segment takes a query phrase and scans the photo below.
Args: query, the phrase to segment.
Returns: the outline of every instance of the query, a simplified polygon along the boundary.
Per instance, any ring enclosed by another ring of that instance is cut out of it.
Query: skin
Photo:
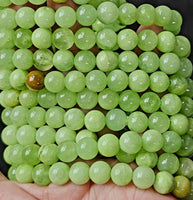
[[[10,181],[0,172],[0,199],[7,200],[49,200],[47,199],[56,200],[60,199],[73,200],[118,200],[116,199],[133,200],[175,200],[177,199],[170,195],[161,195],[156,192],[151,188],[146,190],[141,190],[135,187],[132,182],[126,186],[117,186],[111,181],[103,185],[99,185],[95,184],[90,181],[87,184],[78,186],[69,181],[66,185],[59,186],[52,184],[48,185],[50,186],[41,187],[35,184],[20,184],[14,181]],[[59,6],[67,5],[77,9],[77,5],[73,3],[73,0],[68,0],[64,3],[58,4],[54,3],[52,0],[48,0],[46,4],[56,10]],[[161,31],[160,27],[154,26],[154,25],[147,28],[151,29],[157,32]],[[106,161],[112,166],[118,161],[111,159],[107,159]],[[72,29],[75,31],[80,27],[77,23]],[[148,27],[139,27],[138,32]],[[135,163],[130,166],[134,169],[136,167]],[[74,46],[73,52],[75,53],[78,51]],[[92,51],[96,52],[98,51],[95,47]],[[18,9],[19,7],[15,7],[11,6],[15,9]],[[29,4],[26,5],[30,6]]]

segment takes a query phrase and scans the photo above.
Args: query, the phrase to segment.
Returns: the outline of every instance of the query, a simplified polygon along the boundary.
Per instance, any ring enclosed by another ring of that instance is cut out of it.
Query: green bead
[[[26,164],[22,164],[18,166],[16,170],[16,176],[15,174],[16,180],[20,183],[31,183],[33,181],[32,178],[32,174],[33,166]]]
[[[65,163],[59,162],[54,163],[50,168],[49,171],[49,178],[51,181],[53,183],[57,185],[62,185],[68,182],[69,180],[69,173],[70,169],[68,165]]]
[[[184,76],[176,75],[174,75],[170,77],[170,86],[168,87],[168,91],[172,93],[177,95],[181,95],[185,93],[188,87],[188,83],[186,79],[187,78],[182,77]]]
[[[119,56],[119,65],[120,69],[126,72],[131,72],[135,70],[138,66],[138,56],[132,51],[124,51],[120,53]]]
[[[111,134],[106,134],[102,136],[101,136],[98,141],[98,149],[100,154],[106,157],[112,157],[116,155],[119,151],[119,141],[117,137],[115,135]]]
[[[159,193],[162,194],[168,194],[173,191],[174,187],[174,178],[169,172],[165,171],[160,171],[162,172],[158,172],[155,177],[154,189]]]
[[[158,158],[157,153],[153,152],[148,152],[142,149],[142,150],[137,153],[136,158],[136,162],[138,166],[146,166],[152,168],[154,168],[157,164]]]
[[[159,26],[164,26],[169,24],[172,16],[172,11],[168,6],[162,5],[155,8],[155,24]]]
[[[151,152],[156,152],[160,150],[163,146],[164,144],[164,140],[162,135],[159,131],[152,129],[150,130],[148,130],[143,133],[142,138],[143,147],[146,151]]]
[[[180,61],[180,67],[176,74],[182,76],[186,78],[189,78],[191,76],[193,69],[192,62],[187,58],[181,58]]]
[[[192,155],[193,151],[193,138],[189,135],[186,134],[186,135],[181,136],[182,142],[182,143],[181,147],[177,153],[178,156],[184,157],[188,157]]]
[[[142,53],[139,57],[139,68],[144,71],[148,73],[150,73],[155,72],[158,68],[160,64],[159,62],[159,58],[157,54],[153,52],[146,52]]]
[[[124,133],[123,133],[120,138],[120,146],[121,150],[122,150],[130,154],[134,154],[138,152],[140,151],[138,150],[140,150],[142,146],[142,142],[141,138],[138,133],[137,133],[133,131],[128,131]]]
[[[116,156],[117,160],[123,163],[131,163],[135,160],[136,156],[136,154],[130,154],[120,149]]]
[[[128,84],[128,76],[124,71],[117,69],[112,71],[108,74],[107,79],[107,84],[110,89],[114,91],[118,92],[122,91],[127,88]]]
[[[88,50],[90,49],[95,45],[96,41],[96,37],[95,33],[92,29],[88,28],[80,28],[75,34],[75,44],[79,49],[84,50]]]
[[[166,153],[164,153],[160,155],[158,161],[157,166],[160,172],[161,171],[166,171],[172,174],[175,174],[177,171],[179,167],[179,162],[178,157],[174,154]]]
[[[193,101],[190,97],[184,96],[182,98],[181,96],[182,106],[181,111],[180,112],[185,115],[185,116],[190,117],[193,115]]]
[[[80,158],[84,160],[90,160],[95,158],[98,153],[98,149],[96,140],[90,137],[86,137],[84,138],[83,138],[76,143],[76,147],[77,153]]]
[[[176,40],[175,35],[171,32],[168,31],[164,31],[158,34],[158,42],[157,47],[159,51],[166,53],[170,52],[174,50],[176,44]]]
[[[117,35],[115,31],[109,28],[105,28],[103,29],[97,33],[97,44],[99,48],[106,50],[111,50],[116,46],[117,42]]]
[[[178,96],[174,94],[169,93],[165,95],[161,98],[161,105],[160,107],[163,112],[168,115],[172,115],[176,114],[181,110],[181,106],[182,106],[181,100]]]
[[[104,2],[100,4],[97,9],[97,12],[99,20],[103,22],[105,24],[109,24],[115,22],[118,18],[119,14],[119,10],[117,6],[112,2]]]
[[[77,157],[78,156],[76,148],[76,143],[72,141],[66,141],[57,146],[58,150],[57,152],[57,156],[59,159],[60,160],[66,163],[68,163],[74,161]]]
[[[121,30],[118,34],[118,42],[117,40],[119,47],[123,50],[132,50],[137,46],[138,42],[138,38],[136,32],[135,32],[131,29],[123,29],[125,30]]]
[[[185,115],[178,113],[179,114],[172,115],[170,118],[170,130],[177,132],[179,135],[183,135],[187,133],[189,127],[189,123],[188,119]]]
[[[96,60],[96,64],[99,70],[106,72],[114,70],[118,65],[118,58],[116,54],[112,51],[106,50],[102,51],[100,51],[97,55]]]
[[[51,183],[49,176],[49,170],[50,166],[44,164],[40,164],[38,165],[37,165],[33,168],[32,173],[32,177],[35,184],[36,182],[36,184],[41,186],[45,186],[49,185],[50,181]]]
[[[159,111],[157,112],[152,113],[149,117],[149,122],[148,124],[150,129],[154,129],[160,131],[162,133],[168,130],[170,126],[170,121],[169,117],[164,113]]]
[[[75,55],[74,60],[74,64],[76,69],[81,72],[88,72],[94,69],[96,62],[95,55],[90,51],[80,51]]]
[[[86,184],[89,180],[90,179],[89,174],[89,168],[88,164],[87,164],[83,162],[77,162],[73,164],[70,169],[69,174],[70,180],[74,183],[80,185]]]
[[[74,37],[73,32],[69,29],[65,27],[63,28],[59,28],[54,31],[52,35],[52,41],[54,46],[58,49],[66,50],[72,47],[74,43]]]
[[[111,176],[111,167],[106,162],[102,161],[97,161],[93,163],[90,168],[89,173],[90,178],[94,183],[99,184],[104,184],[108,182]]]
[[[92,5],[84,4],[86,5],[82,5],[77,9],[76,14],[76,16],[78,23],[84,26],[88,26],[92,25],[95,21],[97,17],[97,12],[95,8],[95,7],[92,6]]]
[[[90,111],[86,114],[84,123],[85,123],[86,128],[90,131],[94,132],[98,132],[102,130],[105,126],[105,117],[103,113],[101,111],[97,110],[92,110]]]
[[[127,90],[123,91],[120,95],[119,101],[119,105],[121,109],[127,112],[131,112],[135,111],[139,107],[140,101],[140,97],[137,92],[130,90]]]
[[[114,108],[118,105],[119,101],[119,97],[118,93],[114,91],[109,88],[104,89],[102,92],[99,93],[98,98],[98,102],[100,106],[101,107],[106,110],[110,110]]]
[[[133,131],[136,131],[137,133],[141,133],[145,131],[147,129],[148,125],[148,119],[145,113],[138,111],[134,111],[136,112],[132,112],[128,117],[128,128]]]
[[[136,17],[137,15],[137,22],[142,25],[150,25],[154,23],[155,17],[155,9],[152,5],[148,4],[143,4],[139,6],[137,10]]]
[[[137,92],[141,92],[145,91],[149,87],[150,81],[149,77],[147,73],[141,70],[136,70],[132,72],[129,75],[129,87],[133,90]]]
[[[146,51],[150,51],[156,48],[156,47],[158,43],[158,37],[154,31],[150,30],[142,30],[138,35],[138,46],[141,50]]]
[[[154,183],[155,179],[155,175],[154,171],[150,168],[146,166],[140,166],[136,168],[133,173],[133,177],[132,179],[135,186],[140,189],[147,189],[151,187]]]
[[[157,72],[153,72],[150,76],[150,86],[151,90],[157,93],[160,93],[166,91],[168,88],[170,83],[168,75],[164,72],[160,71],[155,71]]]
[[[190,55],[191,49],[191,45],[189,39],[184,36],[176,36],[176,45],[174,50],[173,51],[174,53],[180,57],[188,57]]]
[[[181,175],[186,177],[190,179],[193,177],[193,161],[189,158],[180,158],[179,161],[180,161],[180,165],[178,171],[177,170],[177,175]]]
[[[106,115],[106,124],[109,129],[115,131],[119,131],[125,128],[127,120],[127,116],[126,116],[125,112],[120,109],[113,109],[109,111],[108,111]]]
[[[74,56],[71,51],[65,50],[59,50],[54,54],[53,59],[53,64],[56,68],[57,69],[60,71],[66,71],[70,70],[73,66],[74,62]]]
[[[136,13],[137,9],[136,9],[135,5],[134,5],[130,3],[123,3],[119,8],[119,19],[121,23],[125,25],[129,25],[133,24],[136,20]]]
[[[160,100],[159,96],[155,93],[151,92],[148,92],[144,93],[141,97],[140,102],[140,106],[143,111],[147,113],[151,113],[155,112],[159,109],[160,105]]]
[[[113,182],[117,185],[121,186],[129,184],[132,178],[132,176],[133,172],[131,168],[128,164],[122,163],[116,163],[118,164],[114,165],[111,171],[111,178]]]

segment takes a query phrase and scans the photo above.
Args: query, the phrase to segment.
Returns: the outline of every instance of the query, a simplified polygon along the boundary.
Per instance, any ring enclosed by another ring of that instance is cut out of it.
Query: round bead
[[[134,154],[138,152],[140,151],[138,150],[140,150],[142,146],[142,142],[141,138],[138,133],[137,133],[133,131],[128,131],[124,133],[123,133],[120,138],[120,146],[121,150],[122,150],[130,154]]]
[[[155,175],[154,171],[150,168],[146,166],[140,166],[136,168],[133,173],[133,177],[132,179],[135,186],[141,189],[147,189],[151,187],[154,183],[155,179]]]
[[[161,154],[158,160],[157,166],[160,172],[161,171],[166,171],[172,174],[175,174],[177,171],[179,167],[179,162],[178,157],[174,154],[166,153],[162,153],[164,154]]]
[[[148,123],[148,119],[145,113],[138,111],[134,112],[133,112],[129,115],[128,120],[128,128],[133,131],[136,131],[137,133],[141,133],[145,131],[147,129]]]
[[[141,50],[146,51],[150,51],[156,48],[156,47],[158,43],[158,37],[154,31],[152,30],[142,30],[138,35],[138,46]]]
[[[98,149],[100,154],[106,157],[112,157],[116,155],[119,151],[119,141],[117,137],[115,135],[111,134],[106,134],[102,136],[101,136],[98,141]]]
[[[55,13],[55,20],[58,26],[63,27],[67,27],[67,28],[71,27],[75,24],[76,20],[76,13],[74,9],[68,6],[62,6],[58,8]]]
[[[96,36],[94,31],[89,28],[80,28],[75,34],[75,44],[79,49],[84,50],[88,50],[90,49],[95,45],[96,41]]]
[[[52,40],[53,44],[57,49],[61,49],[66,50],[72,47],[74,43],[74,37],[73,32],[69,29],[65,27],[63,28],[59,28],[54,31],[52,35]]]
[[[148,130],[143,133],[142,137],[143,147],[146,151],[151,152],[156,152],[158,151],[163,147],[164,141],[162,134],[158,131],[153,129],[149,130]]]
[[[97,12],[99,20],[105,24],[110,24],[114,22],[118,19],[119,14],[119,10],[117,6],[112,2],[104,2],[100,4],[97,9]]]
[[[100,69],[102,71],[106,72],[114,70],[118,65],[118,58],[116,54],[112,51],[106,50],[102,51],[100,51],[97,55],[96,59],[96,63],[99,70]]]
[[[167,194],[171,192],[172,192],[172,191],[174,187],[174,178],[171,174],[166,171],[161,171],[163,172],[158,172],[156,175],[155,179],[154,188],[158,193],[163,194]]]
[[[181,106],[182,106],[181,100],[178,96],[174,94],[169,93],[165,95],[161,98],[161,105],[160,107],[163,112],[168,115],[172,115],[176,114],[181,110]]]
[[[123,163],[116,163],[118,164],[114,165],[111,171],[111,178],[113,182],[117,185],[121,186],[129,184],[132,178],[132,174],[133,174],[131,167],[127,164]]]
[[[136,70],[132,72],[129,75],[129,87],[133,90],[137,92],[142,92],[146,90],[149,86],[150,82],[149,77],[147,73],[141,70]]]
[[[93,163],[90,168],[89,173],[90,178],[94,183],[99,184],[104,184],[108,182],[111,176],[111,167],[106,162],[102,161],[97,161]]]
[[[120,48],[124,50],[132,50],[137,46],[138,42],[138,37],[136,33],[137,32],[132,31],[134,30],[128,29],[123,29],[125,30],[121,30],[118,34],[118,41],[117,41]]]

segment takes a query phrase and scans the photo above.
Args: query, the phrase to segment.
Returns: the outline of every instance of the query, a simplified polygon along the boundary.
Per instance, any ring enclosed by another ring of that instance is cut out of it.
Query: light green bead
[[[58,49],[66,50],[72,47],[74,43],[74,36],[73,32],[69,29],[65,27],[63,28],[59,28],[54,31],[52,35],[52,42],[54,46]]]
[[[129,25],[133,24],[136,20],[136,13],[137,9],[136,9],[135,5],[134,5],[130,3],[123,3],[119,8],[119,19],[121,23],[125,25]]]
[[[92,25],[95,21],[97,17],[97,12],[95,8],[95,7],[92,6],[92,5],[84,4],[86,5],[82,5],[77,9],[76,14],[77,21],[80,22],[78,23],[84,26],[88,26]]]
[[[150,82],[149,75],[145,72],[141,70],[136,70],[132,72],[129,75],[129,87],[133,90],[137,92],[142,92],[146,90],[149,86]]]
[[[140,150],[142,146],[142,142],[141,138],[138,133],[137,133],[133,131],[128,131],[124,133],[123,133],[120,138],[120,146],[121,150],[122,150],[130,154],[134,154],[138,152],[140,151],[138,150]]]
[[[158,37],[154,31],[150,30],[142,30],[138,35],[138,46],[141,50],[146,51],[151,51],[156,48],[156,47],[158,43]]]
[[[75,44],[79,49],[84,50],[88,50],[90,49],[95,45],[96,41],[96,37],[95,33],[92,29],[88,28],[83,27],[85,28],[80,28],[75,34]]]
[[[106,72],[114,70],[118,65],[118,58],[116,54],[112,51],[106,50],[102,51],[100,51],[97,55],[96,59],[96,63],[99,70],[100,69],[102,71]]]
[[[65,163],[59,162],[57,162],[51,166],[49,170],[49,177],[52,182],[57,185],[62,185],[68,182],[69,180],[69,170],[70,170],[69,166]]]
[[[135,186],[140,189],[147,189],[151,187],[154,183],[155,179],[155,175],[154,171],[150,168],[146,166],[140,166],[136,168],[133,173],[133,177],[132,179]]]
[[[98,149],[100,154],[106,157],[112,157],[116,155],[119,151],[119,141],[117,137],[115,135],[111,134],[106,134],[102,136],[101,136],[98,141]]]
[[[132,112],[128,117],[128,127],[129,129],[138,133],[142,133],[143,132],[147,129],[148,125],[148,119],[145,113],[138,111],[134,111],[136,112]]]
[[[156,175],[155,179],[154,188],[158,193],[163,194],[168,194],[173,191],[174,187],[174,178],[170,173],[166,171],[161,171],[163,172],[158,172]]]
[[[129,184],[132,179],[132,176],[133,172],[131,168],[128,164],[122,163],[116,163],[118,164],[114,165],[111,171],[111,178],[113,182],[117,185],[120,185],[121,186]]]
[[[131,72],[135,70],[138,66],[138,56],[132,51],[123,51],[123,52],[119,54],[119,65],[120,69],[126,72]]]
[[[160,155],[158,161],[157,166],[160,172],[161,171],[166,171],[172,174],[175,174],[177,171],[179,167],[179,161],[178,157],[174,154],[166,153],[162,153],[164,154]]]
[[[111,174],[111,167],[106,162],[102,161],[97,161],[93,163],[90,168],[89,173],[90,178],[94,183],[99,184],[104,184],[109,181]]]
[[[80,185],[86,184],[89,180],[90,179],[89,174],[89,168],[88,164],[87,164],[84,162],[77,162],[73,164],[70,169],[69,174],[70,180],[74,183]]]
[[[138,38],[136,32],[135,32],[131,29],[123,29],[125,30],[121,30],[118,34],[118,41],[117,41],[120,48],[124,50],[132,50],[137,46],[138,42]]]
[[[104,2],[100,4],[97,9],[97,12],[99,20],[106,24],[109,24],[115,22],[118,18],[119,14],[119,10],[117,6],[112,2]]]
[[[60,71],[66,71],[70,70],[73,66],[74,62],[74,55],[72,54],[73,53],[67,50],[59,50],[54,54],[53,59],[53,64],[56,68],[57,69]]]
[[[150,130],[148,130],[143,133],[142,138],[143,147],[146,151],[151,152],[156,152],[160,150],[163,146],[164,144],[164,140],[162,135],[159,131],[152,129]]]
[[[141,25],[150,25],[154,23],[155,17],[155,10],[153,6],[149,4],[144,4],[140,5],[137,9],[136,16],[137,18],[137,22]]]

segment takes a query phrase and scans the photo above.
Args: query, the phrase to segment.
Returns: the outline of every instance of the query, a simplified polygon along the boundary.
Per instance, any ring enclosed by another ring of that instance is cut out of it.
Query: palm
[[[0,199],[7,200],[49,200],[47,199],[56,200],[62,199],[73,200],[115,200],[119,199],[128,200],[169,200],[175,200],[175,198],[171,196],[167,195],[161,195],[157,193],[152,189],[144,190],[140,190],[136,188],[132,183],[127,186],[117,186],[111,182],[111,181],[104,185],[100,185],[94,184],[90,182],[84,185],[79,186],[74,184],[70,182],[64,186],[59,186],[51,184],[47,187],[41,187],[34,184],[20,184],[13,182],[9,181],[1,174],[0,181]]]

